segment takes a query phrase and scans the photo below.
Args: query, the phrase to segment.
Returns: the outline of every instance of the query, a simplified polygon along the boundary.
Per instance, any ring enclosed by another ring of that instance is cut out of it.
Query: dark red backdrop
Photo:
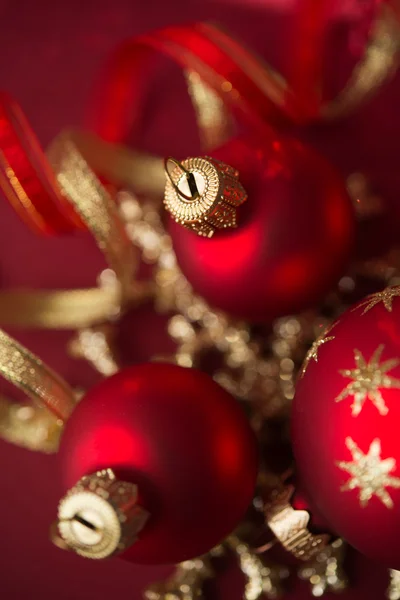
[[[284,68],[288,16],[271,11],[266,0],[246,4],[246,0],[221,4],[197,0],[163,2],[159,0],[101,0],[91,3],[80,0],[58,1],[0,0],[0,86],[16,96],[23,105],[42,143],[47,144],[62,127],[82,123],[84,109],[95,74],[112,47],[126,37],[169,23],[210,17],[221,21],[276,66]],[[120,560],[97,564],[59,551],[49,543],[47,533],[60,494],[56,458],[31,453],[0,443],[0,598],[6,600],[29,599],[54,600],[105,599],[112,596],[139,599],[145,584],[165,574],[166,569],[137,568]],[[349,121],[330,127],[317,128],[306,135],[345,172],[366,168],[395,211],[399,214],[400,170],[397,164],[400,146],[400,118],[398,114],[400,83],[398,79],[385,88],[378,98]],[[67,287],[91,285],[102,266],[102,260],[90,239],[83,234],[74,238],[46,240],[35,236],[22,225],[4,200],[0,204],[0,286]],[[148,107],[153,114],[152,125],[145,133],[145,143],[149,148],[162,152],[189,152],[196,148],[193,122],[187,100],[181,100],[165,78],[162,86],[164,109],[155,97]],[[54,332],[17,333],[21,340],[75,385],[88,386],[96,379],[90,368],[66,357],[64,345],[70,334]],[[384,599],[386,571],[356,556],[351,569],[354,586],[342,599]],[[350,62],[345,55],[345,30],[339,27],[332,41],[329,84],[335,89],[348,71]],[[124,336],[136,350],[132,360],[147,358],[148,352],[143,327],[133,320]],[[241,597],[237,573],[230,572],[222,576],[217,586],[223,599],[237,600]],[[302,583],[287,596],[288,600],[312,598]],[[178,137],[175,128],[180,119],[191,133]],[[176,117],[169,121],[170,110]]]

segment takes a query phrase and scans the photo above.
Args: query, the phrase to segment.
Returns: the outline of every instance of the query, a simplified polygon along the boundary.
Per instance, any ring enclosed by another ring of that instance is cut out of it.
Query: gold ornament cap
[[[138,533],[142,530],[148,518],[149,514],[137,504],[137,485],[117,480],[111,468],[84,477],[74,486],[60,502],[58,510],[58,531],[67,548],[86,558],[97,559],[102,559],[113,556],[126,550],[136,541]],[[56,546],[61,544],[55,540]]]
[[[181,163],[172,158],[165,159],[165,169],[167,177],[164,200],[165,207],[175,221],[192,230],[201,236],[211,238],[216,230],[237,227],[237,207],[246,201],[247,195],[239,180],[239,172],[232,167],[213,158],[207,157],[195,157],[186,159]],[[170,172],[169,163],[174,163],[175,168]]]

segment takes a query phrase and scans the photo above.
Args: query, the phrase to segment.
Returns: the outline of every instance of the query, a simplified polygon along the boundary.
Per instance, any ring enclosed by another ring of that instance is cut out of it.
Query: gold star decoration
[[[353,462],[337,461],[336,465],[341,469],[348,472],[352,476],[341,488],[342,491],[347,491],[355,489],[359,489],[359,501],[361,506],[365,507],[374,495],[378,497],[385,506],[389,509],[393,509],[393,501],[386,489],[387,487],[400,488],[400,478],[389,475],[396,467],[396,462],[394,458],[381,459],[381,443],[379,439],[373,440],[367,454],[364,454],[351,438],[347,436],[346,441],[346,445],[352,456]]]
[[[329,327],[315,340],[307,354],[303,363],[300,373],[300,377],[303,377],[306,371],[311,360],[318,362],[318,356],[319,348],[326,343],[335,339],[335,336],[330,336],[326,337],[330,332],[336,324]]]
[[[364,301],[363,301],[354,308],[353,311],[357,310],[362,307],[364,308],[362,315],[366,314],[367,312],[377,305],[382,302],[385,308],[388,312],[392,312],[393,308],[393,302],[394,298],[400,296],[400,286],[392,286],[394,287],[389,287],[379,292],[370,295],[366,297]]]
[[[397,359],[391,359],[379,364],[380,359],[385,345],[381,345],[375,350],[368,364],[359,350],[355,349],[354,353],[356,368],[352,369],[340,370],[340,374],[344,377],[353,379],[336,398],[336,402],[340,402],[350,396],[354,396],[354,400],[352,406],[352,412],[353,416],[359,415],[367,398],[375,405],[381,415],[387,415],[389,412],[379,388],[400,388],[400,380],[388,375],[387,372],[399,365],[400,361]]]

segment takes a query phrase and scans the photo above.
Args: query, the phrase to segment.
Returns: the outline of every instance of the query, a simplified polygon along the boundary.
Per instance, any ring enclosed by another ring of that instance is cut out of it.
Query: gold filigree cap
[[[186,159],[181,163],[172,158],[165,159],[165,169],[167,177],[164,200],[165,207],[175,221],[205,237],[212,237],[217,229],[233,228],[237,226],[236,208],[246,201],[247,195],[239,180],[239,172],[230,166],[209,157],[196,157]],[[176,167],[170,172],[168,166],[171,161]]]
[[[137,504],[137,486],[130,483],[119,481],[111,470],[107,469],[84,477],[74,486],[60,502],[58,510],[58,532],[69,549],[86,558],[103,559],[124,551],[136,541],[137,535],[142,529],[148,518],[149,514]],[[55,538],[54,543],[60,546]]]

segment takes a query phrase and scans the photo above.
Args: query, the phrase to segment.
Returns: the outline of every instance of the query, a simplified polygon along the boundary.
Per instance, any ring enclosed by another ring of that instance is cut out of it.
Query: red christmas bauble
[[[213,157],[239,170],[239,178],[248,195],[248,200],[238,210],[238,228],[216,233],[211,239],[201,237],[170,219],[169,229],[179,265],[196,292],[205,298],[210,304],[238,317],[253,321],[268,321],[285,314],[295,313],[318,302],[335,285],[348,260],[354,236],[354,220],[353,209],[342,180],[333,168],[321,157],[295,140],[277,140],[263,148],[247,138],[236,138],[213,153]]]
[[[360,551],[394,569],[400,569],[400,552],[398,542],[400,531],[400,449],[398,425],[400,416],[400,285],[369,296],[342,315],[330,329],[315,342],[307,357],[297,385],[292,418],[294,448],[300,484],[308,497],[311,508],[329,524],[331,530],[345,539]]]
[[[203,372],[167,364],[156,363],[130,367],[105,380],[92,389],[79,404],[68,422],[62,439],[60,451],[65,484],[69,490],[83,476],[110,467],[121,480],[137,484],[140,505],[150,513],[150,517],[136,542],[121,556],[133,562],[148,564],[176,563],[205,553],[232,531],[243,516],[253,497],[258,465],[256,442],[245,415],[235,399]]]

